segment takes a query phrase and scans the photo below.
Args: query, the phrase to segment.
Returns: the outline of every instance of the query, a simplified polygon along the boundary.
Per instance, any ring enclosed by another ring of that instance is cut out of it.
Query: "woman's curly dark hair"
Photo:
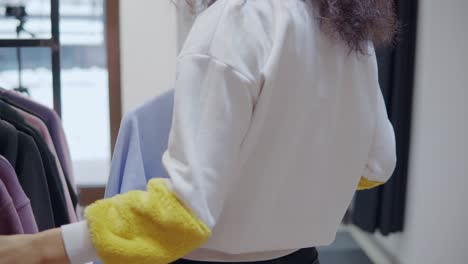
[[[320,15],[319,19],[323,30],[330,35],[337,36],[348,44],[351,50],[360,52],[364,52],[364,42],[371,41],[376,45],[386,44],[392,42],[397,26],[397,21],[394,8],[393,0],[311,0],[318,9]]]
[[[320,23],[323,31],[332,37],[337,37],[346,42],[350,49],[358,52],[365,53],[365,43],[370,40],[376,45],[386,44],[392,42],[394,36],[397,28],[397,21],[395,13],[393,0],[305,0],[310,2],[318,9]],[[204,0],[207,5],[213,4],[217,0]]]

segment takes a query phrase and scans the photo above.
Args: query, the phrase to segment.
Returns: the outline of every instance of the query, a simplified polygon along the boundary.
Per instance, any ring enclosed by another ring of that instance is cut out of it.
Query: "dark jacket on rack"
[[[23,190],[30,200],[32,208],[39,230],[45,230],[55,227],[54,217],[52,208],[46,176],[42,163],[42,159],[36,145],[31,137],[21,132],[17,131],[15,127],[6,121],[0,120],[0,154],[6,158],[14,168],[21,186]]]
[[[69,188],[69,192],[74,206],[76,207],[78,200],[76,193],[75,183],[74,179],[69,147],[66,138],[61,122],[60,118],[56,113],[56,112],[18,93],[0,89],[0,98],[9,104],[19,108],[41,119],[47,127],[54,143],[58,157],[62,166]]]
[[[49,189],[49,194],[53,212],[55,225],[57,227],[71,222],[69,218],[63,191],[58,173],[58,169],[53,156],[43,139],[37,131],[26,123],[21,115],[20,115],[6,103],[0,99],[0,117],[11,124],[16,127],[16,129],[32,137],[36,145],[42,159],[43,168],[44,168]]]

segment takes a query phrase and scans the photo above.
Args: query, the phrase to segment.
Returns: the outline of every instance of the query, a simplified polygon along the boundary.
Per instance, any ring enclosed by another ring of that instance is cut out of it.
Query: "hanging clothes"
[[[3,155],[15,169],[20,185],[31,202],[31,206],[40,232],[55,227],[54,217],[49,193],[50,193],[41,156],[37,147],[32,138],[24,133],[19,131],[12,125],[6,121],[0,120],[0,155]]]
[[[4,184],[8,192],[12,199],[13,203],[21,224],[23,230],[25,234],[33,234],[38,232],[38,228],[32,209],[31,204],[29,199],[24,192],[19,182],[16,174],[11,164],[4,157],[0,155],[0,179]]]
[[[58,158],[54,144],[46,127],[44,123],[37,117],[22,110],[12,106],[12,108],[18,112],[24,118],[26,122],[38,131],[44,140],[47,145],[49,150],[52,154],[54,158],[58,168],[58,172],[64,193],[67,210],[69,217],[71,222],[76,222],[77,218],[75,208],[75,206],[72,201],[70,193],[69,184],[65,176],[60,162]]]
[[[0,117],[14,126],[18,130],[32,137],[36,145],[42,159],[42,164],[44,168],[49,189],[50,199],[53,211],[55,226],[59,226],[70,223],[70,218],[69,218],[65,200],[64,191],[61,185],[57,165],[52,154],[49,150],[45,142],[37,131],[25,122],[24,118],[20,115],[6,103],[0,99]]]
[[[0,235],[24,234],[24,232],[22,227],[21,222],[17,213],[14,205],[13,200],[9,194],[7,189],[2,180],[0,178]]]
[[[123,118],[114,151],[109,179],[106,189],[105,197],[110,197],[133,190],[145,190],[147,183],[151,178],[160,177],[168,178],[167,172],[162,163],[162,157],[167,147],[172,120],[172,114],[174,95],[174,91],[171,90],[153,99],[140,107],[129,113]]]
[[[46,125],[56,148],[57,154],[64,171],[66,177],[70,182],[76,194],[75,183],[72,167],[70,152],[63,127],[60,118],[56,112],[16,92],[0,89],[0,98],[7,100],[9,104],[13,105],[40,118]],[[74,198],[72,193],[72,199],[78,200],[77,199],[75,194],[75,198]]]

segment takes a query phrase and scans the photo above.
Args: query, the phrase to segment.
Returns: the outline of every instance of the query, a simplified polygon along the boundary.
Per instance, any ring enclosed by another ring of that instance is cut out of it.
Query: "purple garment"
[[[24,234],[20,219],[16,211],[11,197],[8,192],[4,184],[0,179],[0,235]]]
[[[0,96],[1,96],[13,102],[22,108],[27,109],[33,113],[38,117],[43,120],[49,130],[51,137],[56,148],[57,154],[66,176],[68,177],[75,190],[76,191],[69,148],[62,125],[61,121],[59,117],[56,112],[51,109],[36,102],[31,100],[23,95],[13,91],[5,90],[0,89]]]
[[[55,146],[48,130],[46,126],[42,120],[35,116],[15,107],[13,107],[20,115],[24,117],[25,121],[31,126],[37,130],[41,135],[55,159],[58,167],[58,172],[62,186],[65,198],[66,205],[68,210],[68,213],[71,223],[77,222],[77,217],[72,201],[69,190],[67,184],[60,161],[59,161]]]
[[[19,182],[16,174],[13,167],[11,165],[4,157],[0,155],[0,180],[4,185],[8,193],[11,198],[13,203],[13,207],[16,212],[23,230],[25,234],[33,234],[38,232],[38,228],[32,209],[29,199],[24,192]]]

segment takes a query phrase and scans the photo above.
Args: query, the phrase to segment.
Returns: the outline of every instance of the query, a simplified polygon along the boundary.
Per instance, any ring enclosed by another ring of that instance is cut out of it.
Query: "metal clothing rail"
[[[53,100],[53,106],[58,115],[61,116],[61,71],[60,73],[61,65],[59,27],[59,0],[51,0],[51,14],[50,12],[51,20],[51,39],[0,39],[0,47],[29,47],[33,48],[38,47],[42,47],[50,48],[51,52],[52,78]]]

